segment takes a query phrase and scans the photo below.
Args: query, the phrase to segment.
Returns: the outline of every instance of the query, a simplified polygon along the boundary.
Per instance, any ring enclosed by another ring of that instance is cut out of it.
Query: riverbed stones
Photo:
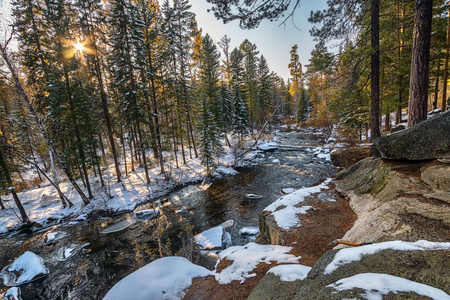
[[[375,140],[371,148],[372,154],[377,157],[381,157],[386,159],[419,161],[424,160],[431,160],[443,158],[450,158],[450,111],[446,111],[427,120],[421,122],[410,128],[381,137]]]

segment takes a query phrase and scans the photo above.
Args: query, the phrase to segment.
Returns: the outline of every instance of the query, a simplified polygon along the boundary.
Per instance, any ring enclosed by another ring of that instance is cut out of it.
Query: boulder
[[[353,146],[355,147],[341,148],[337,148],[332,151],[330,155],[331,160],[334,166],[344,168],[348,168],[356,163],[361,160],[370,156],[371,156],[370,148],[365,146]]]
[[[450,250],[438,250],[410,251],[385,249],[380,251],[363,255],[358,260],[342,265],[329,274],[326,269],[340,250],[332,250],[328,252],[317,262],[309,273],[307,278],[298,284],[296,296],[291,299],[342,299],[346,298],[359,299],[367,299],[363,297],[369,293],[379,293],[383,295],[383,299],[430,299],[414,292],[401,291],[402,285],[397,285],[397,292],[386,292],[378,286],[379,290],[367,290],[359,288],[350,288],[340,291],[335,288],[337,282],[350,278],[354,285],[357,285],[355,278],[362,276],[375,280],[380,277],[399,282],[407,280],[411,282],[427,285],[432,290],[436,289],[440,290],[440,295],[450,294],[450,272],[447,266],[450,264]],[[389,281],[384,281],[384,287],[389,286]]]
[[[408,129],[393,133],[389,135],[383,136],[375,140],[371,148],[372,154],[377,157],[396,160],[410,160],[415,161],[426,160],[430,160],[442,158],[450,158],[450,111],[446,111],[427,120],[423,121]]]
[[[350,168],[338,174],[336,178],[336,191],[350,200],[350,206],[358,217],[352,228],[344,235],[343,240],[366,242],[377,242],[396,239],[411,241],[422,239],[438,241],[446,241],[450,235],[450,199],[446,198],[448,193],[444,174],[450,174],[450,164],[445,164],[438,161],[413,163],[384,160],[380,158],[368,158],[361,161]]]

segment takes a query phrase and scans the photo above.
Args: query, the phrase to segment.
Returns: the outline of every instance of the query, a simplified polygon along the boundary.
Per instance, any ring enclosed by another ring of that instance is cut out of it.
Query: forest
[[[246,39],[236,49],[231,49],[229,37],[225,36],[216,44],[210,36],[199,27],[187,1],[127,0],[12,0],[13,20],[10,28],[11,38],[1,41],[0,84],[0,185],[2,194],[13,194],[23,222],[29,221],[15,192],[48,179],[54,159],[87,205],[94,197],[91,187],[92,178],[99,176],[102,185],[110,173],[118,183],[138,166],[144,168],[146,182],[150,183],[151,175],[147,170],[155,165],[169,179],[168,161],[178,168],[189,158],[200,157],[208,176],[212,175],[218,157],[229,147],[242,152],[245,138],[255,139],[269,124],[296,124],[337,131],[347,139],[367,141],[389,131],[392,125],[406,122],[402,117],[411,96],[412,58],[417,20],[422,16],[415,1],[387,0],[329,0],[327,10],[311,12],[310,22],[314,24],[311,34],[317,43],[308,62],[300,62],[298,45],[292,45],[289,68],[291,77],[286,80],[271,71],[264,56],[252,42]],[[444,1],[428,1],[431,7],[428,38],[429,56],[426,62],[425,111],[446,110],[450,32],[448,3]],[[257,16],[240,19],[242,27],[254,27],[262,18],[275,19],[288,8],[281,6],[273,12],[269,6]],[[215,15],[225,21],[231,21],[229,7],[221,7],[221,1],[207,0],[212,4]],[[27,184],[20,173],[24,166],[33,166],[37,175],[35,181]],[[70,200],[59,191],[63,205],[71,205]],[[76,179],[84,185],[87,195],[77,186]],[[7,46],[12,39],[17,40],[17,48]]]

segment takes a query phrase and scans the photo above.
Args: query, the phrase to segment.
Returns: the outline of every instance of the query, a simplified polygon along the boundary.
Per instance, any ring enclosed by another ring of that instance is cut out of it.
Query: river
[[[99,216],[80,223],[64,222],[37,232],[25,232],[3,236],[0,240],[0,268],[6,266],[25,251],[31,251],[42,257],[51,274],[45,278],[20,287],[23,299],[101,299],[114,284],[132,272],[160,257],[158,243],[160,237],[164,255],[176,254],[183,244],[183,236],[193,236],[187,233],[196,234],[229,220],[233,220],[235,224],[226,230],[231,234],[232,245],[243,245],[255,239],[238,234],[242,227],[258,227],[258,214],[267,206],[282,195],[281,190],[287,188],[297,189],[317,183],[321,179],[335,175],[335,170],[330,161],[323,158],[329,150],[319,148],[325,143],[325,136],[313,133],[292,131],[279,133],[280,144],[298,147],[290,150],[278,150],[271,152],[259,153],[259,163],[251,166],[236,168],[239,174],[215,180],[211,185],[199,184],[188,186],[177,190],[158,200],[161,205],[161,216],[157,219],[137,219],[134,212],[125,213],[114,216]],[[50,232],[60,232],[61,239],[47,245],[44,238]],[[63,255],[65,249],[78,248],[73,257],[65,259]],[[250,193],[262,195],[262,199],[248,199],[244,196]],[[148,203],[138,207],[136,211],[150,209],[152,204]],[[0,295],[9,288],[0,282]]]

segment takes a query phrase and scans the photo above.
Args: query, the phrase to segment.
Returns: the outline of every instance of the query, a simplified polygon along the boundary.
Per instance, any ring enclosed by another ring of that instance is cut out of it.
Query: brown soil
[[[347,200],[338,196],[335,202],[327,201],[322,201],[317,198],[320,194],[315,194],[304,201],[301,205],[309,205],[314,207],[304,215],[299,215],[301,220],[302,225],[283,233],[283,240],[286,241],[285,246],[293,247],[290,253],[301,257],[298,263],[309,266],[313,266],[318,259],[327,251],[334,247],[329,245],[333,240],[341,238],[353,225],[357,217],[350,208]],[[243,283],[234,281],[226,285],[222,285],[217,282],[213,276],[202,278],[196,278],[184,298],[185,300],[228,299],[246,299],[252,290],[256,285],[264,276],[269,269],[275,266],[275,264],[268,265],[260,263],[254,271],[256,276],[248,279]],[[335,194],[334,186],[330,185],[330,190],[326,191],[331,194]],[[224,267],[219,265],[219,269]],[[223,261],[226,264],[230,262]]]

